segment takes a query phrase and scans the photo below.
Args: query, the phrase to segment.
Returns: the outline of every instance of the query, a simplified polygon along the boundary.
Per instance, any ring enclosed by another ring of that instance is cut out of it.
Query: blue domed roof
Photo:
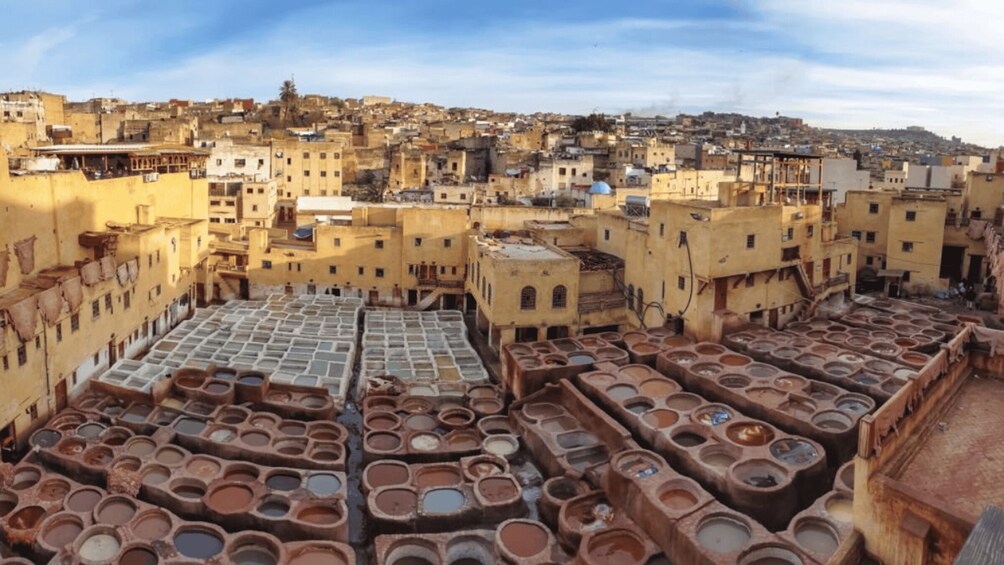
[[[587,193],[591,194],[608,195],[612,194],[613,190],[607,183],[602,181],[594,182]]]

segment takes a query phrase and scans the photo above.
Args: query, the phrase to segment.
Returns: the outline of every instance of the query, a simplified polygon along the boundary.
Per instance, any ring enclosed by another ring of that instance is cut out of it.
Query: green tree
[[[280,120],[285,126],[293,113],[295,121],[295,114],[297,110],[299,96],[297,90],[294,80],[292,78],[282,82],[280,89],[280,93],[279,98],[281,105],[282,114]]]
[[[606,132],[611,130],[604,114],[594,113],[587,116],[580,116],[573,120],[571,127],[577,132],[599,131]]]

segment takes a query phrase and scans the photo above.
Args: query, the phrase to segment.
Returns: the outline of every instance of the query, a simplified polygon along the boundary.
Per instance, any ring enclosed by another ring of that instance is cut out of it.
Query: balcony
[[[418,286],[423,287],[434,287],[443,288],[462,289],[464,286],[464,280],[446,280],[436,279],[420,278],[418,281]]]
[[[795,246],[782,248],[782,262],[796,261],[800,260],[800,246]]]
[[[227,277],[246,278],[247,276],[247,265],[238,265],[226,263],[218,263],[215,267],[216,272],[221,276]]]
[[[826,282],[826,287],[831,288],[845,284],[849,283],[849,273],[839,273],[834,276],[829,278]]]
[[[578,310],[579,314],[583,314],[587,313],[613,309],[622,308],[626,306],[626,298],[621,292],[604,292],[602,293],[588,293],[580,294],[578,298]]]

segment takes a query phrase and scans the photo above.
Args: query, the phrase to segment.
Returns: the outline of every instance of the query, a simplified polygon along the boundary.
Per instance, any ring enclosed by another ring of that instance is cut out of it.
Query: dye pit
[[[74,565],[82,561],[136,564],[203,561],[260,565],[329,563],[458,564],[579,562],[650,565],[665,563],[821,564],[835,554],[852,533],[853,457],[859,420],[887,400],[949,333],[952,321],[939,319],[940,330],[888,337],[869,328],[877,307],[860,308],[835,321],[796,324],[787,332],[747,326],[726,336],[721,344],[697,343],[662,328],[507,345],[502,351],[502,373],[494,383],[469,342],[459,314],[365,310],[352,300],[275,297],[257,303],[231,304],[198,315],[186,327],[191,336],[173,332],[140,366],[118,364],[30,438],[34,451],[3,475],[0,508],[1,565],[29,562]],[[208,344],[227,354],[203,358]],[[910,325],[925,328],[920,315]]]

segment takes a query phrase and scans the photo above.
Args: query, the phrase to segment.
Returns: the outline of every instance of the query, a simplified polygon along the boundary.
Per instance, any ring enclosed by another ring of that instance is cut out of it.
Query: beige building
[[[188,173],[163,175],[153,182],[138,175],[90,182],[79,171],[9,176],[5,157],[0,160],[0,274],[0,378],[6,392],[0,402],[0,442],[5,448],[22,447],[29,434],[54,411],[63,408],[82,382],[119,360],[137,354],[182,319],[204,293],[198,279],[208,253],[206,180],[192,179]]]
[[[271,145],[272,165],[272,174],[278,177],[281,191],[280,199],[293,200],[300,196],[339,196],[342,191],[342,156],[343,146],[342,142],[287,140],[274,140]]]

